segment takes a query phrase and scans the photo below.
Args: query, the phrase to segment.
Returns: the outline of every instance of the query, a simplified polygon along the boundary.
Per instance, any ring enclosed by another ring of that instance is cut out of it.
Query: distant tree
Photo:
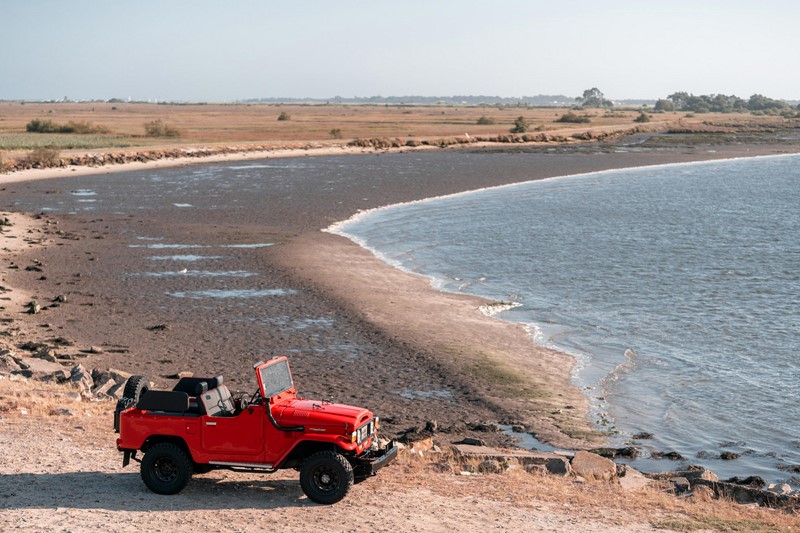
[[[670,112],[675,110],[675,106],[671,100],[665,99],[659,99],[656,103],[654,107],[654,111],[665,112]]]
[[[481,116],[477,121],[478,126],[479,125],[491,125],[496,123],[497,122],[493,119],[489,117],[485,116]]]
[[[649,122],[651,120],[649,115],[642,111],[638,117],[634,119],[634,122],[640,123],[644,123]]]
[[[529,126],[528,121],[522,116],[520,116],[515,119],[514,126],[510,131],[512,133],[524,133],[528,130]]]
[[[280,121],[287,121],[291,119],[291,117],[288,113],[284,112],[281,112],[277,120]]]
[[[677,92],[668,96],[667,99],[673,103],[674,109],[683,110],[689,97],[689,94],[685,92]]]
[[[785,102],[769,98],[759,94],[754,94],[749,99],[747,103],[748,109],[752,111],[773,109],[777,110],[788,109],[790,106]]]
[[[329,131],[329,133],[332,137],[336,139],[340,139],[343,137],[342,130],[338,128],[334,128]]]
[[[582,96],[575,99],[582,107],[600,108],[598,107],[613,107],[613,102],[605,98],[603,93],[598,88],[594,87],[584,91]]]

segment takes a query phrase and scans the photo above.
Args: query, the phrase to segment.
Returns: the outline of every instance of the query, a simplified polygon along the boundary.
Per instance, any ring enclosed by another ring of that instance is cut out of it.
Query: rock
[[[677,495],[688,493],[691,489],[691,485],[688,479],[684,477],[673,477],[668,480],[672,485],[674,493]]]
[[[694,483],[700,480],[714,482],[718,481],[718,477],[714,472],[699,466],[691,466],[684,470],[678,470],[673,473],[673,477],[684,477]]]
[[[426,438],[424,439],[408,443],[408,446],[411,451],[419,453],[420,452],[431,451],[434,447],[432,438]]]
[[[618,465],[621,467],[618,471],[620,487],[627,492],[639,490],[649,485],[652,481],[640,472],[627,465]]]
[[[18,371],[22,369],[15,359],[10,355],[10,351],[6,350],[6,353],[0,354],[0,373],[5,373],[7,374],[16,371]]]
[[[617,477],[616,466],[613,461],[590,452],[582,451],[577,451],[571,462],[572,468],[576,475],[580,476],[588,480],[609,481]]]
[[[187,371],[182,371],[177,373],[165,376],[165,378],[170,379],[181,379],[187,377],[192,377],[194,376],[193,372]]]
[[[485,473],[498,474],[504,471],[503,467],[498,460],[488,459],[483,461],[479,464],[477,468],[479,473]]]
[[[70,372],[70,383],[81,391],[84,392],[90,392],[94,386],[94,381],[91,376],[91,373],[86,370],[81,364],[74,365]]]
[[[91,390],[91,393],[96,396],[103,395],[107,394],[111,389],[117,385],[113,378],[107,377],[104,379],[94,381],[94,386]]]
[[[692,497],[697,501],[701,501],[706,502],[712,500],[714,497],[714,491],[710,487],[703,485],[695,485],[692,492]]]
[[[45,346],[40,350],[34,353],[32,357],[55,363],[57,360],[51,347]]]
[[[613,459],[619,457],[629,458],[634,459],[640,456],[641,452],[636,448],[631,446],[632,447],[612,448],[599,448],[591,450],[591,452],[609,459]]]
[[[124,384],[131,376],[129,373],[114,369],[101,370],[93,369],[92,372],[92,378],[95,383],[109,379],[113,379],[116,383],[120,383]]]
[[[432,433],[436,433],[438,430],[438,422],[434,420],[429,420],[431,421],[427,421],[425,427],[424,426],[424,431]]]
[[[787,495],[791,493],[792,489],[790,485],[786,484],[779,484],[781,485],[773,484],[769,484],[767,491],[780,495]]]
[[[109,389],[106,393],[107,395],[117,399],[121,398],[124,391],[125,383],[118,383],[114,386]]]
[[[60,364],[32,357],[26,357],[17,359],[17,361],[23,369],[11,373],[26,377],[43,381],[55,381],[60,382],[68,379],[68,375]]]
[[[450,464],[443,462],[437,462],[433,463],[427,464],[427,468],[439,473],[452,473],[453,470]]]
[[[679,461],[684,460],[684,457],[679,453],[674,451],[666,452],[655,451],[651,453],[651,459],[665,459]]]
[[[481,446],[485,448],[486,444],[484,440],[475,438],[467,437],[456,443],[457,444],[461,444],[475,446]]]
[[[749,476],[745,478],[735,476],[724,481],[725,483],[729,483],[739,485],[758,488],[762,488],[766,486],[766,481],[759,476]]]
[[[543,465],[533,464],[525,464],[524,467],[525,471],[530,474],[547,475],[548,473],[547,467]]]
[[[31,301],[25,306],[27,309],[26,313],[31,314],[38,314],[41,310],[41,306],[34,300]]]
[[[734,452],[729,451],[725,451],[720,454],[720,458],[723,460],[733,460],[738,459],[741,455],[741,454]]]
[[[66,303],[67,301],[67,297],[64,295],[57,295],[52,301],[55,303]]]
[[[569,476],[573,470],[567,458],[563,457],[555,457],[547,460],[544,466],[548,474],[562,476]]]
[[[49,345],[45,343],[38,343],[29,341],[24,343],[17,346],[19,349],[24,350],[31,352],[39,352],[45,349],[49,348]]]
[[[105,352],[102,348],[94,346],[91,346],[90,348],[83,350],[81,350],[81,352],[91,354],[101,354]]]
[[[59,408],[61,409],[56,409],[50,412],[51,415],[70,416],[75,416],[74,412],[68,409],[64,408]]]

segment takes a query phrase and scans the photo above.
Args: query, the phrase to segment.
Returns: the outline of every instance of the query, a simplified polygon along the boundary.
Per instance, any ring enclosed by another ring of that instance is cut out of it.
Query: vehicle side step
[[[262,470],[269,470],[273,472],[274,468],[272,464],[260,463],[248,463],[230,462],[210,461],[209,464],[216,466],[235,467]]]

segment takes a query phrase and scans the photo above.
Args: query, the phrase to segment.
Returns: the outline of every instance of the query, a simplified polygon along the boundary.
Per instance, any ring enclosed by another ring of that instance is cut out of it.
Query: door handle
[[[205,424],[208,426],[216,426],[217,424],[217,422],[206,422]]]

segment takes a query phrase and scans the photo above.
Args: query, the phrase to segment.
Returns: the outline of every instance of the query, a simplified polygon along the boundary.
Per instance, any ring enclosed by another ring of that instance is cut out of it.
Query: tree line
[[[685,111],[699,113],[718,112],[716,113],[750,112],[757,114],[788,114],[795,115],[795,110],[800,110],[800,104],[795,109],[787,102],[770,98],[756,93],[746,100],[734,95],[715,94],[705,95],[696,95],[685,92],[676,92],[663,99],[659,99],[654,106],[655,111]]]

